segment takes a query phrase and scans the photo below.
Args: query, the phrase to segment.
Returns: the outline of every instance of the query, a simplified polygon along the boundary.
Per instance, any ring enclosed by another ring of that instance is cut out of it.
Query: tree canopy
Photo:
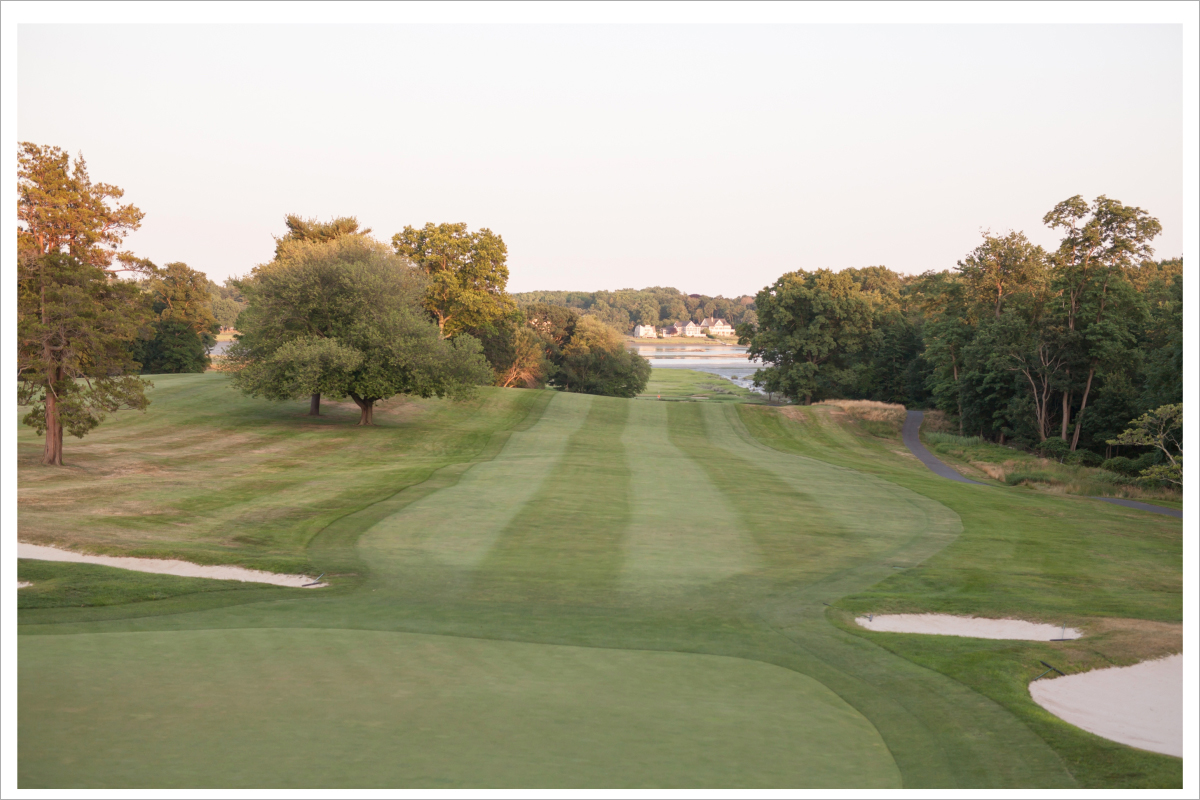
[[[508,314],[514,303],[505,291],[509,275],[507,264],[507,248],[500,236],[485,228],[473,232],[468,230],[466,223],[427,223],[422,229],[407,226],[393,237],[392,242],[395,252],[416,264],[428,277],[424,306],[436,322],[444,338],[483,328]]]
[[[624,289],[613,291],[582,292],[572,291],[536,291],[514,294],[513,298],[520,307],[542,304],[573,308],[585,315],[592,316],[625,334],[630,333],[635,325],[650,325],[662,327],[688,320],[699,323],[707,317],[722,318],[733,326],[757,321],[754,299],[748,295],[734,298],[683,293],[672,287],[649,287],[640,290]]]
[[[477,340],[467,335],[446,341],[421,308],[427,279],[407,262],[367,236],[352,234],[321,242],[303,240],[287,243],[276,259],[255,269],[240,285],[248,303],[239,323],[243,334],[226,353],[235,386],[252,395],[276,400],[321,394],[352,398],[361,409],[360,424],[372,424],[374,403],[397,394],[463,396],[475,385],[490,382],[492,377]]]
[[[203,372],[210,364],[208,354],[215,342],[214,335],[219,328],[213,309],[212,295],[209,287],[211,283],[203,273],[193,270],[182,262],[169,263],[160,268],[147,260],[140,260],[139,267],[145,277],[142,282],[143,289],[148,293],[155,318],[151,338],[140,341],[134,346],[134,358],[141,363],[142,374]]]

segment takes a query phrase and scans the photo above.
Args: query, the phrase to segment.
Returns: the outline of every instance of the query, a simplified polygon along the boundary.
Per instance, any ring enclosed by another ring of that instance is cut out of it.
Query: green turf
[[[310,545],[344,517],[390,498],[402,489],[420,484],[448,466],[469,464],[507,430],[520,424],[549,399],[549,393],[484,389],[475,400],[462,403],[402,399],[383,404],[374,427],[357,427],[358,409],[325,401],[320,418],[307,417],[307,403],[271,403],[249,399],[232,390],[222,373],[153,376],[148,413],[118,412],[84,440],[67,440],[64,470],[40,466],[41,439],[25,426],[19,428],[21,531],[23,541],[146,557],[176,557],[200,563],[235,564],[268,571],[331,575],[333,579],[361,572],[362,564],[336,560],[339,554]]]
[[[861,606],[1016,611],[1033,618],[1106,614],[1172,622],[1180,616],[1178,524],[1092,501],[1018,495],[1005,488],[957,487],[928,474],[892,440],[871,436],[814,408],[792,423],[776,409],[743,404],[628,401],[566,394],[494,390],[469,407],[435,403],[384,430],[355,432],[355,454],[327,459],[322,476],[330,505],[338,495],[359,498],[306,539],[305,560],[345,565],[358,576],[319,594],[276,594],[233,606],[198,595],[99,609],[34,609],[21,611],[21,786],[804,787],[986,788],[1179,785],[1181,762],[1102,742],[1053,719],[1037,719],[1011,695],[1022,690],[1027,651],[921,644],[930,637],[877,637],[847,623],[848,613]],[[96,442],[110,452],[134,449],[139,433],[212,404],[220,377],[180,378],[197,396],[158,397],[151,414]],[[339,420],[299,435],[296,409],[236,401],[260,437],[305,448],[344,434]],[[1118,631],[1076,648],[1073,664],[1134,654],[1143,644]],[[370,495],[354,493],[358,461],[385,445],[392,461],[422,458],[423,483],[376,453]],[[245,490],[244,503],[287,502]],[[196,430],[226,422],[200,416]],[[1111,761],[1103,770],[1084,762],[1093,756]],[[991,669],[1003,688],[981,685]],[[282,533],[258,546],[281,549]],[[197,490],[177,475],[180,495]]]
[[[19,609],[102,607],[156,601],[202,593],[242,593],[261,600],[262,585],[230,580],[215,580],[136,572],[91,564],[58,562],[18,559],[18,580],[32,584],[21,589],[17,596]]]
[[[1055,749],[1082,787],[1165,787],[1182,785],[1181,760],[1118,745],[1066,724],[1034,704],[1026,687],[1042,669],[1042,659],[1072,671],[1128,664],[1182,650],[1182,531],[1181,521],[1078,497],[1055,496],[998,485],[977,487],[939,479],[887,439],[854,435],[851,427],[834,425],[826,408],[792,409],[794,420],[765,409],[742,408],[742,418],[757,439],[778,450],[855,468],[883,477],[941,503],[959,515],[965,532],[954,543],[915,568],[902,570],[868,590],[843,597],[835,606],[848,612],[935,612],[1030,619],[1082,627],[1089,635],[1072,643],[1048,644],[902,635],[863,631],[835,612],[835,623],[917,663],[938,670],[1002,704]]]
[[[46,755],[21,760],[20,785],[71,787],[385,787],[449,788],[775,786],[837,787],[846,783],[848,761],[856,764],[855,783],[868,788],[899,787],[900,775],[874,727],[832,692],[814,679],[769,664],[711,656],[555,646],[376,631],[276,629],[231,630],[40,637],[34,655],[21,659],[22,714],[40,718],[22,729],[21,749]],[[43,705],[48,690],[56,697],[53,707]]]
[[[669,368],[655,368],[645,389],[637,396],[641,398],[677,401],[714,402],[735,402],[762,403],[766,401],[764,396],[734,383],[717,375],[697,370]]]

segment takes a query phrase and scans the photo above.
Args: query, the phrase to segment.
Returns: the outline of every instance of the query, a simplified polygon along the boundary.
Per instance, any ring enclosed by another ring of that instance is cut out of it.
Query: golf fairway
[[[603,787],[696,788],[1070,787],[1076,785],[1057,753],[1005,708],[956,681],[830,624],[824,605],[865,589],[940,552],[963,531],[959,516],[943,504],[880,477],[768,447],[750,435],[733,404],[671,403],[556,394],[485,455],[338,522],[367,575],[352,588],[273,594],[256,602],[80,621],[24,622],[20,644],[20,783],[21,787]]]

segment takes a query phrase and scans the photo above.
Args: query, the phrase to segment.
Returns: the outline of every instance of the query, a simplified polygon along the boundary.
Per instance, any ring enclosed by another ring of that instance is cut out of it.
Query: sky
[[[119,185],[147,217],[126,246],[157,263],[183,261],[219,282],[269,260],[286,213],[322,218],[352,214],[384,242],[406,225],[454,221],[498,232],[508,245],[509,291],[673,286],[688,293],[751,295],[789,270],[884,265],[904,273],[949,269],[979,243],[982,230],[1020,230],[1050,249],[1059,239],[1040,220],[1057,202],[1078,194],[1090,200],[1102,194],[1145,209],[1164,225],[1155,247],[1160,258],[1183,254],[1183,30],[1181,25],[168,25],[22,25],[17,29],[17,138],[84,154],[93,180]]]

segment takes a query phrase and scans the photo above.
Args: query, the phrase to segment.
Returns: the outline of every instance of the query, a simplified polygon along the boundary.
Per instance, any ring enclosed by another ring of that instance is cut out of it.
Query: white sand
[[[900,614],[896,615],[876,615],[871,619],[865,616],[855,618],[858,625],[871,630],[892,632],[930,634],[993,639],[1044,641],[1061,638],[1074,639],[1083,635],[1078,629],[1066,627],[1065,634],[1061,626],[1010,619],[989,619],[936,614]]]
[[[28,587],[33,584],[29,582],[18,581],[17,588],[19,589]]]
[[[181,576],[263,583],[292,587],[301,587],[305,584],[312,583],[314,579],[310,576],[279,574],[233,566],[210,566],[175,560],[90,555],[56,548],[25,543],[18,543],[18,558],[95,564],[136,571]],[[309,588],[319,588],[329,584],[321,583]]]
[[[1037,680],[1029,685],[1031,697],[1041,706],[1065,721],[1099,736],[1138,748],[1179,757],[1183,757],[1183,655],[1172,656],[1127,667],[1110,668],[1050,679]]]

